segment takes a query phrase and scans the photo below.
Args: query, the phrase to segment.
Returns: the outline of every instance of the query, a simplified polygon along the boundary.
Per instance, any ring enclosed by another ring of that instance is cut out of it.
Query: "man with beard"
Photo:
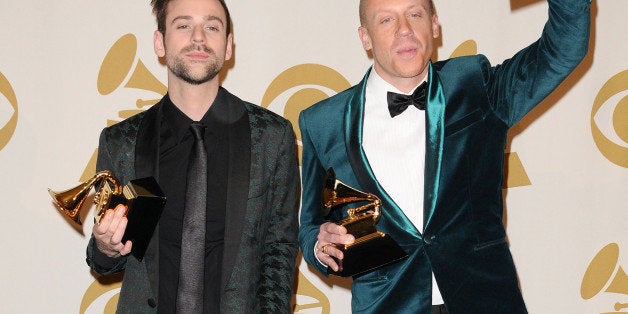
[[[159,312],[164,313],[289,313],[297,249],[297,218],[299,194],[299,178],[293,129],[289,121],[261,107],[242,101],[220,86],[218,74],[226,60],[232,58],[232,37],[229,12],[223,0],[151,0],[159,29],[154,33],[154,49],[158,57],[165,58],[168,71],[168,93],[150,109],[103,130],[100,137],[97,170],[110,170],[120,182],[151,176],[155,177],[167,198],[166,205],[142,260],[130,254],[133,243],[121,241],[128,222],[122,205],[110,210],[94,228],[87,250],[87,262],[97,273],[108,274],[125,271],[118,304],[118,312],[129,313]]]

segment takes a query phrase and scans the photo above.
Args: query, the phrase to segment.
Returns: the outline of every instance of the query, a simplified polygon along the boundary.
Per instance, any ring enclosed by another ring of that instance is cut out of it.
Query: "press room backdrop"
[[[3,257],[0,261],[0,313],[113,313],[120,285],[119,276],[100,278],[85,265],[85,248],[93,225],[91,209],[83,227],[76,227],[55,209],[46,190],[50,187],[59,190],[74,186],[93,175],[99,130],[150,106],[165,93],[166,71],[154,55],[152,40],[155,24],[148,1],[26,0],[4,1],[0,6],[0,165],[0,247]],[[628,215],[627,211],[628,177],[628,0],[596,0],[593,7],[593,27],[589,55],[564,84],[512,130],[505,156],[508,161],[505,220],[524,296],[531,313],[628,313]],[[235,34],[235,58],[222,75],[224,87],[244,99],[268,108],[293,121],[298,138],[297,117],[301,110],[358,82],[372,62],[363,50],[357,35],[357,0],[227,0],[233,17]],[[443,32],[434,59],[477,53],[486,54],[494,64],[502,61],[537,38],[547,16],[547,2],[528,0],[436,1]],[[295,313],[348,313],[350,309],[350,279],[322,278],[299,258]]]

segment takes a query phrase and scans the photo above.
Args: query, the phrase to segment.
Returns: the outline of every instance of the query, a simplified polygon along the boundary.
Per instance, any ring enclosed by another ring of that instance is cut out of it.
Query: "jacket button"
[[[434,235],[425,235],[424,238],[424,242],[429,245],[433,243],[436,239],[436,236]]]
[[[153,308],[155,308],[157,304],[156,303],[155,299],[151,298],[147,300],[148,305]]]

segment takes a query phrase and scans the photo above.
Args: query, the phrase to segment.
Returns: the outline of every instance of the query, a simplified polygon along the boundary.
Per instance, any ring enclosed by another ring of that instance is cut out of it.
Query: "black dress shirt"
[[[178,283],[181,246],[182,224],[185,200],[187,167],[194,138],[188,126],[193,122],[166,97],[163,108],[163,118],[161,122],[161,128],[159,152],[159,182],[167,198],[167,202],[159,223],[159,288],[158,305],[159,313],[174,313],[175,309]],[[229,159],[228,125],[221,123],[220,115],[225,114],[228,106],[224,90],[220,89],[215,101],[201,120],[206,127],[205,144],[208,155],[208,179],[206,233],[205,240],[204,313],[218,313],[220,308],[221,274],[224,239],[225,218]]]

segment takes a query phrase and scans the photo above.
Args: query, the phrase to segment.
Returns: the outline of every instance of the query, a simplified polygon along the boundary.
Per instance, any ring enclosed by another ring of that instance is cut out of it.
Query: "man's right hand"
[[[343,252],[334,246],[337,244],[347,244],[354,243],[355,239],[353,235],[347,233],[346,228],[337,224],[329,222],[325,222],[320,226],[315,249],[315,254],[319,261],[336,271],[338,271],[339,266],[334,259],[343,260]]]
[[[114,210],[109,209],[102,218],[99,223],[94,225],[93,230],[93,234],[96,241],[97,248],[103,253],[108,256],[114,258],[129,254],[131,252],[132,242],[121,243],[128,221],[125,215],[128,208],[120,203]]]

